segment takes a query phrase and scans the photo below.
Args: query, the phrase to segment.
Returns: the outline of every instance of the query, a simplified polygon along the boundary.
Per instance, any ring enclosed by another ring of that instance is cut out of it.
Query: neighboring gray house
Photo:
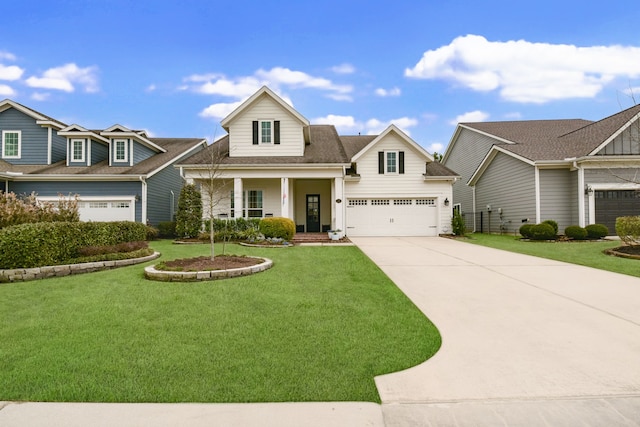
[[[442,160],[444,165],[458,172],[462,178],[453,185],[454,207],[463,213],[468,230],[515,233],[524,222],[537,223],[550,219],[558,221],[560,234],[568,225],[606,224],[613,235],[617,216],[640,215],[640,106],[636,106],[596,122],[578,119],[467,123],[459,123]]]
[[[85,221],[104,221],[125,220],[155,224],[172,219],[183,180],[174,164],[206,147],[206,140],[198,138],[151,138],[143,131],[137,131],[118,125],[102,130],[89,130],[77,125],[68,125],[11,100],[0,101],[0,191],[27,194],[35,192],[39,200],[58,200],[59,195],[78,195],[80,218]]]

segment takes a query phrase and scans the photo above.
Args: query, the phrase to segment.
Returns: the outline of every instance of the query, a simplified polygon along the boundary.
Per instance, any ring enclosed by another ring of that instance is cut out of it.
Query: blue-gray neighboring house
[[[90,130],[76,124],[68,125],[9,99],[0,102],[0,191],[27,194],[36,193],[39,200],[58,200],[60,195],[78,195],[80,218],[84,221],[108,221],[125,220],[148,223],[155,225],[162,221],[172,220],[183,181],[179,170],[174,167],[175,163],[205,148],[207,144],[203,138],[151,138],[144,131],[134,130],[117,124],[107,129],[99,130]]]

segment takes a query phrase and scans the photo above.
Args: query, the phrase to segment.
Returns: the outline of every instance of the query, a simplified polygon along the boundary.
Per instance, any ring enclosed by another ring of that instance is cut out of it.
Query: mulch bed
[[[238,268],[247,267],[259,264],[264,260],[257,258],[228,255],[216,255],[212,261],[209,256],[202,256],[193,258],[179,259],[164,262],[165,265],[172,270],[183,271],[197,271],[224,270]]]
[[[610,255],[617,256],[625,258],[640,259],[640,245],[634,245],[630,246],[622,246],[615,248],[607,250],[604,252]]]

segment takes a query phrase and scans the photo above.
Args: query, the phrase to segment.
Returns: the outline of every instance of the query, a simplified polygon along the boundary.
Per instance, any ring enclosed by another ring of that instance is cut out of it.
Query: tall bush
[[[182,189],[179,196],[177,212],[176,213],[176,226],[175,231],[178,238],[193,238],[198,236],[201,230],[202,224],[202,199],[200,193],[194,184],[186,184]]]
[[[292,239],[295,233],[295,225],[294,221],[288,218],[278,217],[274,217],[272,218],[265,218],[260,221],[260,231],[266,238],[280,238],[288,241]]]
[[[458,209],[456,209],[453,214],[451,221],[452,231],[454,235],[460,236],[464,236],[465,232],[465,223],[463,217]]]
[[[616,233],[624,243],[631,246],[640,245],[640,216],[629,216],[625,217],[618,217],[616,220]]]

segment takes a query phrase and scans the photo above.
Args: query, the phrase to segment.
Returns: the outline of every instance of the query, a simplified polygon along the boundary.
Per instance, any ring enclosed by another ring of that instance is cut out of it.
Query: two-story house
[[[214,178],[219,181],[215,203],[210,204],[204,191],[205,216],[210,216],[206,206],[212,206],[215,217],[258,217],[279,216],[293,219],[299,232],[318,232],[334,229],[350,236],[431,236],[450,232],[452,189],[457,174],[439,163],[417,143],[393,124],[379,135],[340,136],[333,125],[311,125],[308,120],[267,87],[263,87],[222,120],[221,124],[228,134],[200,152],[178,164],[185,178],[202,185]],[[215,169],[215,178],[210,172]]]
[[[206,147],[206,140],[199,138],[151,138],[143,131],[132,130],[118,124],[103,130],[89,130],[76,124],[68,125],[11,100],[0,101],[0,191],[28,194],[36,193],[39,200],[58,200],[59,195],[78,196],[80,217],[83,221],[105,221],[126,220],[156,224],[161,221],[172,221],[183,179],[172,165]]]

